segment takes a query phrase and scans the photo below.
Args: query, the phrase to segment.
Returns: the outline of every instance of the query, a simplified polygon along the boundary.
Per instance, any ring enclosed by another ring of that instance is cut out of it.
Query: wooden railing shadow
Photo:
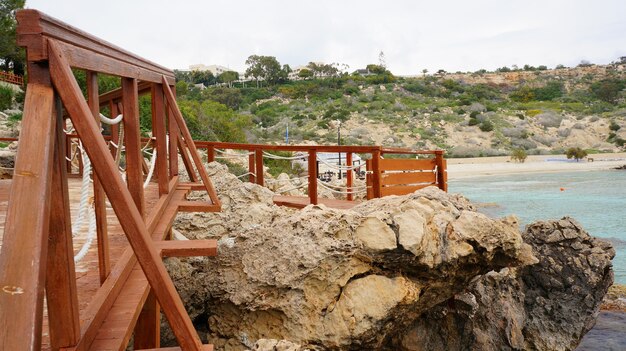
[[[10,192],[0,263],[0,350],[39,350],[42,346],[44,292],[46,297],[49,343],[45,348],[80,350],[90,349],[114,302],[121,293],[136,261],[150,286],[150,294],[139,301],[131,321],[141,328],[135,328],[135,349],[158,347],[159,309],[163,310],[182,350],[205,350],[161,259],[164,250],[169,255],[214,252],[216,242],[205,242],[209,249],[191,244],[186,247],[164,245],[160,240],[165,239],[177,210],[220,211],[220,203],[208,177],[175,100],[173,72],[59,21],[35,10],[22,10],[17,13],[18,44],[26,48],[29,74],[20,140]],[[80,309],[77,294],[68,188],[66,137],[64,115],[68,115],[93,168],[93,205],[96,218],[99,288],[85,309]],[[138,95],[149,92],[152,102],[153,152],[157,153],[155,169],[158,186],[158,198],[148,212],[144,191],[144,159],[141,153]],[[101,132],[99,117],[101,106],[107,106],[113,115],[123,113],[126,182],[121,175],[110,147]],[[106,198],[110,204],[130,246],[112,265],[108,248]],[[102,95],[98,92],[98,73],[121,77],[121,89]],[[71,69],[86,70],[88,96],[85,100]],[[207,191],[210,201],[202,203],[185,201],[185,196],[191,189]],[[182,186],[178,179],[178,157],[179,151],[192,182]],[[132,329],[121,331],[120,344],[127,343],[132,333]]]

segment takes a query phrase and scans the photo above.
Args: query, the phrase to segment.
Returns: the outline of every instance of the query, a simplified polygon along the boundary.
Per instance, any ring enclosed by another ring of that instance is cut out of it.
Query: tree
[[[222,83],[226,83],[228,86],[232,88],[232,82],[233,82],[239,79],[239,73],[235,71],[227,71],[222,73],[217,77],[218,81]]]
[[[570,159],[574,158],[577,162],[581,159],[585,158],[588,154],[586,151],[578,147],[571,147],[566,151],[566,155],[568,159]]]
[[[299,77],[306,80],[306,79],[311,77],[313,76],[313,72],[309,69],[303,68],[298,73],[298,77]]]
[[[423,69],[422,71],[424,78],[428,72],[428,69]]]
[[[312,75],[319,78],[324,77],[333,77],[338,75],[339,71],[333,64],[326,64],[322,63],[308,62],[307,68],[314,74]]]
[[[250,55],[246,61],[247,68],[245,72],[245,77],[251,77],[257,81],[257,88],[259,85],[259,81],[263,80],[272,85],[280,81],[284,73],[280,64],[274,56],[270,56]]]
[[[618,100],[620,93],[626,86],[626,81],[615,78],[608,78],[593,83],[590,87],[591,92],[596,98],[601,100],[612,104],[616,104]]]
[[[379,58],[378,56],[379,64],[377,64],[381,67],[386,69],[386,61],[385,56],[383,51],[381,50],[379,53]]]
[[[216,80],[216,79],[212,72],[211,72],[207,70],[194,70],[190,72],[190,77],[192,85],[193,84],[204,84],[205,86],[209,86],[215,84]]]
[[[511,156],[511,160],[512,160],[519,163],[524,163],[528,156],[526,151],[522,148],[517,148],[513,150]]]
[[[209,100],[203,102],[184,100],[179,102],[179,107],[186,121],[193,138],[199,140],[204,140],[230,142],[246,142],[246,130],[252,127],[251,117],[238,114],[223,104]]]
[[[24,51],[19,48],[16,44],[16,27],[15,14],[16,10],[24,8],[25,0],[0,0],[0,69],[7,71],[12,71],[16,74],[20,75],[24,75],[25,58]]]

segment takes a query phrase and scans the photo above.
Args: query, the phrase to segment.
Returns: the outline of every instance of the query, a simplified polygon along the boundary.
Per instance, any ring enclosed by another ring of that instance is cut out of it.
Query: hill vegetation
[[[569,147],[579,147],[591,153],[623,150],[626,137],[625,119],[626,115],[626,61],[604,66],[582,64],[577,67],[550,69],[544,67],[502,68],[494,72],[450,73],[440,70],[437,74],[408,78],[395,76],[382,65],[368,65],[367,69],[348,74],[331,65],[322,68],[313,63],[299,72],[297,80],[286,79],[291,68],[272,59],[270,73],[264,78],[263,68],[256,67],[251,81],[220,82],[217,78],[213,86],[205,87],[189,73],[178,72],[177,92],[185,118],[189,121],[194,135],[201,139],[266,143],[285,143],[287,127],[290,143],[335,144],[341,127],[341,143],[357,145],[379,144],[396,147],[425,148],[441,148],[458,157],[508,155],[514,150],[522,150],[528,154],[564,153]],[[267,57],[251,56],[250,62],[256,64]]]

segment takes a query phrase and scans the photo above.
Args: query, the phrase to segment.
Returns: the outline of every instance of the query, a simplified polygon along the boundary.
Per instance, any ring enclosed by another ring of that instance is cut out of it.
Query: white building
[[[234,70],[224,66],[218,65],[207,65],[209,66],[202,64],[195,64],[189,66],[189,71],[209,71],[216,77],[225,72],[230,71],[234,71]]]

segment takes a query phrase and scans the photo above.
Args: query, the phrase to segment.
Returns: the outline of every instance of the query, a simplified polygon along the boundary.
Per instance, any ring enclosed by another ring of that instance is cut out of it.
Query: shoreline
[[[499,175],[530,174],[587,171],[609,170],[621,166],[626,165],[626,153],[609,153],[605,154],[594,154],[578,162],[570,160],[564,155],[530,155],[523,164],[511,161],[509,156],[482,157],[476,158],[453,158],[447,159],[448,165],[447,169],[449,181],[468,178]]]

